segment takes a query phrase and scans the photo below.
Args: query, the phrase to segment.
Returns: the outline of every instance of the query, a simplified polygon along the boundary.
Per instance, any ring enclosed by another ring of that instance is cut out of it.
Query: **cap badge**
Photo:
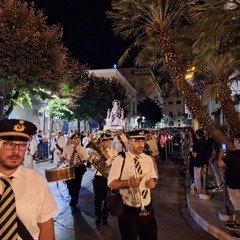
[[[144,135],[144,131],[140,131],[142,132],[139,132],[139,135]]]
[[[20,120],[18,124],[14,125],[14,128],[13,129],[17,132],[23,132],[25,130],[25,126],[24,125],[23,126],[24,122],[23,120]]]

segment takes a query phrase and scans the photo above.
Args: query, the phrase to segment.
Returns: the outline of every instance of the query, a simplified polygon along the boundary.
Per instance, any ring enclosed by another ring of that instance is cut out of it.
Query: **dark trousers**
[[[107,192],[110,190],[107,185],[107,178],[106,178],[102,176],[95,176],[93,182],[93,187],[95,196],[94,200],[95,208],[95,216],[96,214],[97,218],[102,219],[103,224],[105,222],[106,222],[109,215],[109,210],[106,199],[107,195]]]
[[[140,210],[141,212],[140,208],[136,208],[125,205],[124,206],[124,212],[122,216],[118,217],[118,222],[122,240],[157,240],[157,223],[154,214],[154,210],[151,204],[150,204],[144,208],[150,213],[148,216],[139,216]]]
[[[165,144],[163,148],[161,147],[159,148],[160,156],[163,163],[166,159],[166,155]]]
[[[191,151],[190,153],[190,157],[189,170],[189,174],[191,178],[194,178],[194,156],[193,158]]]
[[[69,205],[72,207],[76,207],[77,204],[79,199],[79,196],[81,185],[83,173],[81,167],[81,166],[77,167],[74,167],[75,177],[74,179],[67,180],[66,182],[69,193],[69,194],[71,198]]]
[[[43,157],[42,152],[43,148],[43,144],[39,143],[37,147],[38,157],[38,159],[42,159]]]
[[[48,158],[48,141],[44,141],[46,142],[43,142],[42,149],[42,157],[44,158]]]

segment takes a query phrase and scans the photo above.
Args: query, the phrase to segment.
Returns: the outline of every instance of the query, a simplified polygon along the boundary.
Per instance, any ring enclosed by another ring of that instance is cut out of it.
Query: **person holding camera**
[[[234,208],[235,216],[235,222],[226,224],[226,228],[236,232],[231,234],[233,237],[238,238],[240,239],[240,200],[239,202],[240,196],[240,134],[237,134],[234,138],[234,143],[235,149],[236,150],[225,153],[222,149],[220,152],[219,157],[219,166],[225,168],[225,174],[226,184],[228,188],[228,192],[230,200]]]

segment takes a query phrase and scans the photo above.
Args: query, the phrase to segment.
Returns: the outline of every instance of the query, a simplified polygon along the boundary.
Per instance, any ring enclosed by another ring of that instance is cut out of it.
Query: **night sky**
[[[74,58],[78,59],[81,63],[86,64],[91,69],[112,68],[117,62],[123,53],[128,48],[128,44],[122,40],[116,37],[112,31],[111,21],[105,17],[105,12],[111,8],[111,0],[34,0],[36,9],[42,9],[44,13],[48,18],[47,23],[52,24],[58,23],[64,28],[63,40],[64,44],[69,50]],[[121,67],[128,67],[132,65],[130,60]]]

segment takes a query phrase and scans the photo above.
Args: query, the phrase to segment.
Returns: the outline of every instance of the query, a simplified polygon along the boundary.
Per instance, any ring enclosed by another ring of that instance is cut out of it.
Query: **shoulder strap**
[[[124,143],[119,134],[117,134],[117,137],[120,143],[121,143],[124,150],[125,151],[126,151],[126,147]]]
[[[123,163],[121,168],[121,172],[118,180],[120,180],[122,175],[122,173],[125,163],[126,156],[125,152],[121,152],[120,154],[123,158]]]
[[[18,233],[20,237],[24,240],[34,240],[34,239],[26,228],[25,226],[19,218],[17,218]]]

